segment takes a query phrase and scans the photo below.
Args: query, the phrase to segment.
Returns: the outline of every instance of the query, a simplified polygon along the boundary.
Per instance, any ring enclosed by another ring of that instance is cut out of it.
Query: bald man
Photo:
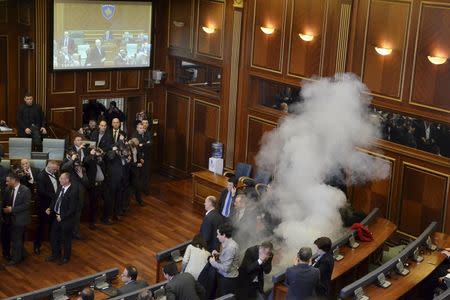
[[[40,170],[31,167],[28,159],[22,159],[20,163],[20,167],[22,171],[23,171],[21,176],[20,177],[20,182],[26,186],[30,189],[30,191],[34,192],[37,182],[37,178]]]

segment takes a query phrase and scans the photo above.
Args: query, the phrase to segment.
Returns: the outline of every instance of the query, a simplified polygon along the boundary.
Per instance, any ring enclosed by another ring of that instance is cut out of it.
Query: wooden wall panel
[[[194,7],[193,0],[171,0],[170,3],[169,36],[169,47],[176,48],[185,49],[192,53],[193,25],[193,11]]]
[[[222,2],[218,2],[207,0],[200,0],[198,5],[197,39],[197,53],[215,58],[222,59],[223,55],[224,32],[225,10],[225,4]],[[213,33],[207,33],[202,29],[204,26],[215,29]]]
[[[410,9],[411,4],[407,2],[380,0],[382,1],[371,1],[369,9],[369,19],[367,24],[366,33],[365,54],[363,60],[363,66],[362,77],[364,82],[372,92],[378,94],[396,99],[400,99],[401,95],[408,34],[410,18]],[[379,47],[392,49],[392,53],[384,57],[376,52],[375,47]]]
[[[447,62],[441,65],[434,65],[428,60],[427,56],[450,57],[450,3],[444,4],[426,4],[422,3],[419,19],[419,26],[416,44],[415,60],[413,72],[411,103],[417,105],[422,106],[436,110],[442,110],[450,113],[450,95],[449,91],[450,73],[450,62],[447,58]]]
[[[76,92],[76,73],[74,72],[55,72],[50,74],[51,94],[72,94]]]
[[[271,131],[272,129],[276,128],[277,124],[254,116],[249,115],[247,125],[246,152],[246,156],[245,161],[250,164],[255,165],[255,157],[258,152],[260,148],[261,139],[265,132]]]
[[[8,21],[8,11],[7,0],[1,0],[0,3],[0,23],[7,23]]]
[[[192,151],[192,165],[196,167],[207,169],[209,162],[209,158],[211,154],[211,144],[219,140],[220,122],[220,106],[194,98],[193,126]]]
[[[125,70],[127,71],[123,71],[117,72],[117,85],[116,89],[119,91],[134,90],[139,90],[140,86],[141,78],[141,74],[139,70]]]
[[[445,204],[447,200],[448,188],[448,176],[413,164],[405,163],[403,166],[402,187],[402,191],[400,200],[401,206],[400,218],[398,223],[398,227],[400,231],[408,233],[415,236],[419,235],[429,224],[432,221],[438,221],[437,231],[442,230],[443,223],[445,215]]]
[[[186,173],[188,169],[188,153],[190,109],[190,98],[186,96],[171,92],[167,92],[166,97],[165,137],[164,156],[164,164],[176,170]]]
[[[90,92],[103,92],[112,91],[112,72],[110,71],[97,71],[93,72],[87,72],[87,91]],[[97,81],[102,81],[105,83],[104,84],[96,86],[95,82]]]
[[[0,22],[1,52],[2,58],[0,59],[3,79],[0,85],[0,101],[1,119],[6,121],[9,126],[16,127],[17,106],[22,103],[24,93],[28,91],[32,93],[38,103],[44,100],[36,95],[36,67],[35,60],[36,54],[35,50],[20,50],[19,37],[27,36],[35,40],[35,24],[34,9],[34,1],[28,0],[2,0],[0,3]],[[25,10],[22,12],[18,11],[21,9]]]
[[[51,108],[50,111],[50,121],[61,127],[68,129],[72,129],[76,128],[76,107],[59,107],[57,108]]]
[[[7,65],[8,58],[7,54],[8,40],[6,36],[0,36],[0,120],[6,120],[7,110],[7,100],[8,78],[8,63]]]
[[[353,206],[356,211],[362,211],[367,214],[374,208],[378,207],[380,209],[379,216],[389,219],[390,213],[391,196],[393,188],[392,184],[393,182],[395,166],[395,159],[377,154],[375,156],[384,161],[389,167],[389,177],[383,180],[371,181],[361,185],[353,185],[352,202]]]
[[[289,54],[288,59],[288,74],[298,77],[308,78],[314,75],[322,75],[323,59],[323,50],[326,34],[326,27],[328,0],[317,0],[313,1],[307,0],[294,0],[290,17],[291,21]],[[304,41],[299,37],[299,33],[311,35],[315,38],[311,41]]]
[[[277,73],[282,73],[282,67],[285,31],[285,20],[287,0],[272,1],[268,0],[259,0],[254,2],[254,10],[252,36],[252,56],[251,63],[252,67],[263,69]],[[274,32],[271,34],[266,34],[262,32],[261,27],[267,27],[274,28]]]

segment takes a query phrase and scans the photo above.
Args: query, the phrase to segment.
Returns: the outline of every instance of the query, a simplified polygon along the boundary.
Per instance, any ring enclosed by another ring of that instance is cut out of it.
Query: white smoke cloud
[[[283,119],[278,127],[263,137],[261,149],[256,158],[258,168],[272,171],[274,178],[272,195],[261,201],[268,211],[268,198],[280,200],[275,206],[270,205],[270,213],[280,218],[281,222],[274,230],[275,235],[284,241],[282,265],[288,265],[300,247],[313,244],[314,240],[321,236],[328,236],[333,240],[340,236],[343,229],[339,210],[346,202],[345,194],[341,190],[324,184],[330,177],[339,175],[343,168],[350,177],[352,182],[361,182],[388,177],[388,167],[383,161],[358,151],[355,147],[368,147],[373,138],[378,136],[378,128],[376,123],[371,121],[368,108],[369,100],[367,89],[353,74],[339,74],[332,78],[323,78],[304,85],[302,95],[305,101],[295,108],[295,112]]]

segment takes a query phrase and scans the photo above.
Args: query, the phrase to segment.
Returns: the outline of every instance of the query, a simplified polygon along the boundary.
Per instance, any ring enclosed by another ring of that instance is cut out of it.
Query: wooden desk
[[[337,293],[338,290],[354,280],[353,276],[348,276],[348,278],[343,278],[348,272],[358,266],[359,272],[356,269],[354,273],[367,272],[368,260],[372,253],[373,253],[382,246],[387,239],[394,233],[397,227],[391,222],[382,218],[378,218],[368,227],[373,234],[374,240],[370,242],[360,242],[360,247],[353,249],[347,246],[340,248],[340,253],[345,257],[340,261],[335,262],[332,277],[333,293]],[[274,299],[278,300],[285,299],[287,292],[287,287],[282,283],[277,283],[274,287]]]
[[[12,137],[16,137],[17,135],[17,130],[15,129],[12,130],[14,131],[4,132],[0,132],[0,144],[3,148],[3,150],[5,153],[9,153],[9,138]]]
[[[441,264],[446,257],[438,251],[431,252],[427,250],[423,256],[424,258],[423,262],[417,263],[410,260],[408,268],[410,272],[407,276],[402,276],[394,272],[386,279],[392,283],[392,284],[389,288],[385,289],[372,284],[364,288],[364,293],[371,299],[397,299],[405,295],[429,275],[433,272],[435,268]],[[435,233],[433,236],[434,243],[440,248],[445,248],[450,246],[450,236],[442,233]]]
[[[192,173],[193,181],[193,203],[203,206],[205,198],[210,195],[215,196],[219,200],[221,192],[227,187],[228,177],[217,175],[207,170]]]

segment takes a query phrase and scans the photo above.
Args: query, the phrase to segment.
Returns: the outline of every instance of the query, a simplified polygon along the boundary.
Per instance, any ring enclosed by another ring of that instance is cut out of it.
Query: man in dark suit
[[[111,149],[113,143],[111,133],[108,129],[107,131],[107,125],[106,121],[103,120],[99,122],[99,127],[97,131],[92,132],[91,137],[90,135],[90,140],[96,142],[96,146],[102,149],[105,153]]]
[[[165,287],[167,300],[197,300],[204,299],[205,295],[205,290],[201,284],[196,281],[192,274],[188,273],[179,273],[177,269],[176,263],[170,262],[164,266],[163,270],[164,276],[168,281]]]
[[[326,299],[331,296],[331,278],[334,266],[334,259],[331,251],[332,245],[331,239],[327,237],[320,237],[313,242],[318,248],[318,253],[319,255],[312,266],[320,270],[320,284],[317,290],[317,295]]]
[[[236,242],[240,245],[250,245],[251,242],[255,242],[252,238],[256,231],[256,215],[253,208],[249,204],[249,200],[245,194],[240,193],[236,195],[234,202],[234,209],[233,209],[229,219],[234,229],[233,237]]]
[[[206,213],[200,228],[200,233],[207,244],[208,248],[208,251],[217,250],[219,246],[219,241],[217,238],[217,230],[219,226],[223,223],[223,218],[221,214],[215,209],[217,204],[217,199],[213,196],[208,196],[205,200],[204,206],[205,206]]]
[[[104,209],[102,219],[102,223],[107,224],[111,223],[111,215],[114,220],[120,220],[120,216],[122,208],[121,197],[121,193],[122,189],[121,184],[123,180],[123,169],[122,160],[117,146],[115,144],[111,150],[107,152],[106,156],[107,162],[107,182],[108,186],[107,191],[107,198],[104,204]]]
[[[71,55],[75,52],[76,48],[75,42],[73,38],[71,38],[68,31],[66,31],[65,30],[64,35],[61,39],[59,45],[62,49],[62,47],[67,47],[68,51],[69,54]]]
[[[74,228],[73,235],[74,233],[74,238],[80,240],[81,238],[80,231],[80,227],[81,215],[85,201],[85,197],[89,182],[86,171],[78,154],[77,154],[72,151],[66,155],[66,158],[64,162],[61,166],[61,171],[69,173],[71,177],[72,182],[78,191],[78,195],[77,210],[75,218]]]
[[[57,178],[57,174],[59,166],[56,161],[49,160],[47,164],[46,168],[39,173],[37,180],[37,193],[36,208],[38,219],[38,225],[37,225],[34,243],[34,253],[39,255],[43,236],[45,235],[45,231],[47,228],[49,233],[50,229],[50,217],[46,213],[47,209],[53,201],[56,201],[57,196],[57,192],[59,188],[59,183]]]
[[[37,103],[33,103],[33,97],[30,93],[26,93],[24,97],[24,103],[20,105],[17,111],[17,121],[18,137],[32,138],[33,144],[39,146],[42,144],[42,139],[41,134],[44,135],[48,133],[45,128],[46,124],[46,120],[41,106]]]
[[[245,253],[243,260],[239,268],[239,286],[238,299],[257,299],[258,294],[264,294],[264,274],[269,274],[272,269],[273,247],[272,242],[264,242],[259,245],[248,248]]]
[[[96,224],[95,226],[97,216],[98,204],[101,198],[104,204],[106,198],[105,191],[106,169],[103,154],[99,151],[95,149],[91,149],[85,163],[89,184],[88,188],[89,200],[89,223],[90,221],[89,229],[96,229]]]
[[[146,164],[144,167],[144,176],[143,174],[144,182],[148,182],[150,181],[151,173],[151,150],[153,133],[152,133],[150,125],[151,121],[149,118],[145,118],[142,120],[142,124],[144,129],[144,135],[146,143],[146,147],[144,149],[144,155],[146,158]],[[149,184],[145,184],[144,189],[143,189],[145,194],[148,195],[149,193],[149,189],[150,185]]]
[[[286,276],[285,283],[288,287],[287,300],[297,300],[310,299],[314,296],[316,290],[320,284],[320,271],[317,269],[311,266],[311,262],[312,252],[311,248],[307,247],[302,247],[299,251],[297,255],[297,260],[296,265],[289,267],[286,271]]]
[[[37,178],[40,170],[31,167],[29,161],[30,160],[23,158],[25,159],[21,159],[20,164],[20,176],[19,174],[21,184],[23,184],[29,188],[31,192],[35,192],[35,190],[37,182]]]
[[[31,220],[30,208],[31,202],[31,191],[24,185],[20,184],[20,181],[18,177],[15,173],[9,173],[6,178],[7,189],[5,194],[5,198],[2,204],[2,212],[4,220],[2,227],[2,236],[3,252],[4,256],[9,256],[10,252],[10,244],[12,244],[12,253],[11,258],[8,263],[8,265],[16,265],[24,259],[25,252],[23,242],[24,231],[26,225],[30,224]]]
[[[120,129],[121,123],[121,122],[118,117],[117,119],[116,117],[111,119],[111,128],[110,132],[112,137],[112,143],[114,144],[118,142],[120,140],[124,140],[128,137],[127,136],[126,132]]]
[[[145,194],[148,194],[149,181],[150,177],[150,157],[151,145],[152,139],[150,131],[147,131],[144,125],[144,120],[137,123],[136,127],[136,131],[132,137],[139,139],[139,147],[143,153],[143,157],[144,161],[141,179],[141,185]],[[147,122],[148,125],[148,119]]]
[[[86,148],[83,144],[83,140],[82,136],[78,135],[77,134],[74,138],[72,147],[68,150],[71,150],[77,154],[78,155],[78,159],[81,163],[83,166],[88,155],[89,149]]]
[[[141,177],[143,173],[144,155],[142,149],[143,148],[139,148],[139,142],[137,138],[132,138],[129,143],[130,143],[131,149],[130,172],[130,176],[131,188],[134,194],[135,198],[139,205],[143,205],[143,201],[141,197],[142,186],[142,182]]]
[[[235,177],[232,177],[228,179],[227,188],[222,191],[219,202],[220,206],[219,212],[221,213],[223,217],[228,218],[232,213],[235,198],[236,194],[236,187],[237,183]]]
[[[5,192],[6,186],[6,177],[8,173],[8,170],[2,166],[0,164],[0,196],[1,198],[4,192]],[[0,155],[0,162],[2,161],[2,157]]]
[[[129,293],[146,287],[149,285],[144,281],[137,281],[138,272],[136,267],[131,265],[126,265],[121,275],[121,279],[124,283],[124,286],[123,286],[117,290],[118,294],[121,295]]]
[[[47,208],[46,213],[55,217],[55,219],[52,224],[51,233],[52,255],[45,260],[50,261],[58,261],[59,264],[65,264],[69,262],[71,254],[71,246],[78,200],[78,190],[75,185],[72,185],[70,175],[69,173],[65,172],[60,175],[59,182],[61,186],[58,190],[57,195],[57,199],[51,203],[49,208]],[[63,255],[61,255],[61,245],[63,250]]]
[[[101,40],[97,39],[95,41],[95,46],[90,48],[87,53],[86,64],[86,66],[95,67],[101,67],[104,65],[105,59],[105,51],[102,46],[101,44]]]

